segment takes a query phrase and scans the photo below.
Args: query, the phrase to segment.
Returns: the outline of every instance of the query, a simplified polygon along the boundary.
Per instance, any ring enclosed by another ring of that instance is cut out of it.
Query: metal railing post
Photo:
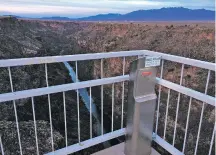
[[[155,67],[160,65],[160,57],[144,57],[138,59],[131,63],[130,70],[130,76],[128,96],[128,104],[127,123],[126,132],[125,155],[151,155],[151,145],[153,130],[154,118],[156,102],[155,83],[156,85],[156,74],[157,68]]]

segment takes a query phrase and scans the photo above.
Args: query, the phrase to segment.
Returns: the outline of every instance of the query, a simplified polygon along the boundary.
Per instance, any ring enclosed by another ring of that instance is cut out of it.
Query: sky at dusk
[[[192,9],[203,9],[214,10],[215,6],[214,0],[0,0],[0,15],[6,15],[11,14],[19,16],[29,17],[33,17],[64,16],[74,18],[78,17],[82,17],[99,14],[113,13],[117,13],[124,14],[132,11],[139,10],[158,9],[164,7],[184,7]]]

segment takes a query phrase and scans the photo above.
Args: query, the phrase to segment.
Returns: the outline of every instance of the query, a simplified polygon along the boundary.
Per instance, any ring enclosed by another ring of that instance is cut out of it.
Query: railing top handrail
[[[37,64],[54,63],[58,62],[73,61],[91,60],[107,58],[122,57],[133,56],[142,55],[161,56],[162,59],[180,63],[198,67],[201,68],[212,70],[214,71],[216,66],[215,63],[208,62],[194,59],[186,58],[184,57],[167,54],[152,51],[146,50],[135,50],[131,51],[124,51],[114,52],[100,53],[80,54],[72,55],[54,56],[38,57],[28,58],[8,59],[0,60],[0,67],[6,67],[21,66]]]
[[[81,54],[71,55],[53,56],[39,57],[27,58],[9,59],[0,60],[0,67],[5,67],[20,66],[37,64],[52,63],[60,62],[73,61],[91,60],[107,58],[121,57],[132,56],[143,55],[143,51],[121,51],[117,52],[97,53]]]
[[[210,70],[215,71],[216,66],[215,63],[204,61],[199,60],[195,59],[188,58],[180,56],[179,56],[168,54],[157,52],[147,50],[143,50],[143,51],[146,55],[157,56],[161,56],[162,58],[162,59],[171,61],[180,63],[193,66],[206,69]]]

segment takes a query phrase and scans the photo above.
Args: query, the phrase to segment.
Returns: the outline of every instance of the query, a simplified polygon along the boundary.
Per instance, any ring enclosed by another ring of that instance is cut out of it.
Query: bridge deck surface
[[[95,153],[91,155],[125,155],[124,152],[124,143],[121,143],[117,145],[111,147]],[[151,155],[160,155],[157,151],[152,148],[152,152]]]

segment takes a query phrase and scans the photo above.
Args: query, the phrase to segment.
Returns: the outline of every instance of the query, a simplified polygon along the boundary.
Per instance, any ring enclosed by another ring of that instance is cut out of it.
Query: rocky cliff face
[[[16,155],[20,153],[18,140],[17,139],[17,134],[16,123],[13,121],[0,121],[0,132],[3,133],[2,138],[2,142],[3,140],[5,154]],[[36,154],[36,149],[35,144],[36,142],[34,132],[34,125],[33,121],[20,121],[19,123],[21,139],[22,148],[23,154]],[[44,152],[48,152],[52,149],[51,146],[49,123],[45,121],[39,120],[41,121],[36,121],[37,125],[38,141],[38,146],[40,154]],[[62,144],[64,140],[63,136],[57,131],[55,129],[53,133],[55,147],[62,147]]]
[[[19,20],[12,18],[2,18],[0,21],[0,59],[46,56],[87,53],[142,49],[147,49],[213,62],[214,60],[214,23],[209,23],[205,24],[177,23],[102,23],[43,21],[35,21]],[[44,65],[34,65],[22,67],[11,67],[14,88],[15,91],[42,87],[46,87]],[[19,121],[22,131],[26,129],[30,137],[21,134],[21,140],[25,146],[24,152],[27,154],[35,154],[35,145],[32,118],[31,98],[16,101]],[[40,135],[40,141],[45,145],[41,147],[40,153],[47,152],[51,146],[48,133],[49,129],[48,100],[47,95],[39,97],[35,97],[36,118]],[[55,137],[55,149],[65,146],[64,133],[63,98],[63,93],[51,94],[51,100],[53,123]],[[0,104],[0,131],[3,136],[3,144],[11,143],[16,135],[15,121],[13,104],[8,102]],[[66,94],[66,104],[68,128],[68,137],[69,145],[77,143],[77,126],[76,91],[68,91]],[[185,65],[183,80],[183,85],[199,91],[204,92],[207,73],[208,71]],[[214,119],[214,109],[207,105],[205,111],[199,146],[199,154],[204,154],[209,144],[212,132]],[[186,154],[193,154],[201,109],[201,105],[199,101],[193,100],[192,108],[190,119],[189,135],[186,150]],[[48,69],[49,85],[58,85],[72,82],[64,65],[60,63],[48,64]],[[80,61],[78,64],[79,78],[81,81],[100,78],[100,61]],[[181,97],[177,132],[176,147],[181,150],[185,131],[186,115],[188,107],[189,98],[183,95]],[[122,75],[122,58],[104,59],[104,77],[109,77],[118,75]],[[163,78],[179,84],[180,77],[181,65],[179,64],[165,61]],[[167,140],[172,142],[173,129],[177,99],[177,92],[171,91],[167,132]],[[80,99],[81,129],[81,140],[89,139],[89,113]],[[114,129],[120,129],[121,111],[121,96],[122,86],[120,82],[115,85],[115,120]],[[167,88],[162,88],[163,91],[161,99],[159,126],[159,135],[163,136],[167,94]],[[108,121],[111,116],[111,85],[104,85],[104,114]],[[7,68],[0,68],[0,93],[11,92],[9,81],[8,72]],[[92,87],[93,98],[100,111],[101,100],[98,94],[100,94],[100,87]],[[209,95],[214,96],[214,73],[212,73],[208,90]],[[6,149],[8,154],[19,151],[18,145],[14,146],[9,145]],[[126,58],[126,73],[128,73],[129,64],[134,58]],[[127,103],[127,83],[125,83],[125,103]],[[126,116],[127,105],[125,104],[124,117]],[[95,148],[91,148],[87,153],[95,151]],[[110,130],[109,122],[106,127]],[[70,64],[74,67],[74,61]],[[94,129],[97,125],[94,121]],[[14,133],[11,136],[8,132]],[[103,146],[98,146],[97,150]]]
[[[103,51],[105,52],[110,51],[133,50],[145,49],[176,55],[212,62],[214,62],[214,45],[215,41],[214,36],[215,31],[211,23],[132,23],[90,23],[88,27],[81,31],[76,32],[76,41],[83,47],[88,47],[94,51]],[[204,93],[207,77],[207,70],[185,65],[184,68],[183,80],[182,85]],[[213,129],[215,110],[212,106],[206,105],[202,125],[198,150],[198,154],[205,154],[208,150]],[[187,144],[185,152],[187,154],[193,154],[196,143],[198,129],[202,105],[201,102],[193,99],[190,117]],[[178,116],[177,135],[175,145],[179,150],[182,150],[183,145],[188,108],[189,101],[189,97],[181,94],[179,112]],[[178,93],[171,90],[169,108],[166,137],[165,137],[168,142],[172,143],[175,121]],[[164,68],[163,79],[179,84],[181,72],[181,64],[165,61]],[[161,96],[159,124],[158,134],[162,137],[164,136],[164,128],[168,89],[162,86],[162,92]],[[118,75],[122,73],[122,59],[117,58],[113,59],[109,59],[105,60],[106,65],[106,78],[114,75]],[[208,88],[208,95],[214,96],[215,92],[215,73],[211,71],[210,82]],[[119,110],[115,109],[115,110],[118,115],[121,109],[121,104],[119,94],[116,94],[117,108],[119,105]],[[128,72],[129,63],[132,59],[126,61],[126,72]],[[117,90],[121,90],[121,85],[117,85]],[[127,91],[126,89],[125,99],[127,95]],[[206,128],[207,125],[210,128]],[[111,86],[109,88],[111,91]]]
[[[69,25],[62,23],[56,23],[29,21],[22,21],[12,18],[4,18],[0,20],[0,55],[1,59],[48,56],[59,55],[83,53],[90,52],[78,45],[73,39],[67,36],[70,35],[77,30],[77,24],[71,24],[70,28],[65,28]],[[33,66],[13,67],[11,68],[14,91],[45,87],[46,87],[45,74],[45,65],[31,65]],[[18,141],[16,133],[16,128],[11,126],[15,124],[15,116],[12,102],[8,102],[0,104],[0,118],[2,127],[0,131],[2,135],[4,145],[9,145],[5,148],[7,154],[15,153],[19,151]],[[30,124],[32,125],[28,135],[30,140],[26,140],[25,132],[21,132],[21,141],[23,145],[23,154],[35,154],[36,147],[34,137],[33,125],[32,123],[33,117],[32,113],[31,98],[19,100],[16,101],[18,117],[20,124],[20,131],[28,130]],[[38,126],[38,131],[40,138],[40,146],[44,144],[40,151],[40,154],[50,151],[51,145],[49,121],[48,100],[47,95],[44,96],[34,97],[35,103],[36,118]],[[51,95],[51,104],[54,133],[54,137],[59,137],[56,141],[54,138],[55,149],[61,148],[65,146],[64,133],[63,99],[62,93],[60,94],[55,94]],[[77,143],[77,126],[76,93],[73,91],[66,92],[66,97],[68,128],[68,144],[72,144]],[[49,85],[56,85],[68,83],[71,83],[70,77],[67,70],[63,64],[58,63],[54,64],[48,64],[48,71]],[[0,93],[4,93],[11,92],[9,81],[8,71],[7,68],[0,68]],[[89,120],[89,115],[83,104],[81,103],[80,107],[82,111],[81,127],[86,129],[82,131],[81,141],[89,138],[89,125],[83,120]],[[87,75],[91,76],[91,70],[88,70],[86,62],[79,62],[80,79],[86,79]],[[16,142],[14,146],[8,144],[12,141],[13,137]],[[86,75],[81,74],[83,70],[90,73]],[[88,63],[89,69],[91,68],[91,63]],[[12,135],[8,134],[8,132],[15,133]],[[31,145],[32,151],[28,150]],[[72,32],[65,32],[65,29]],[[45,133],[41,131],[47,131]]]

